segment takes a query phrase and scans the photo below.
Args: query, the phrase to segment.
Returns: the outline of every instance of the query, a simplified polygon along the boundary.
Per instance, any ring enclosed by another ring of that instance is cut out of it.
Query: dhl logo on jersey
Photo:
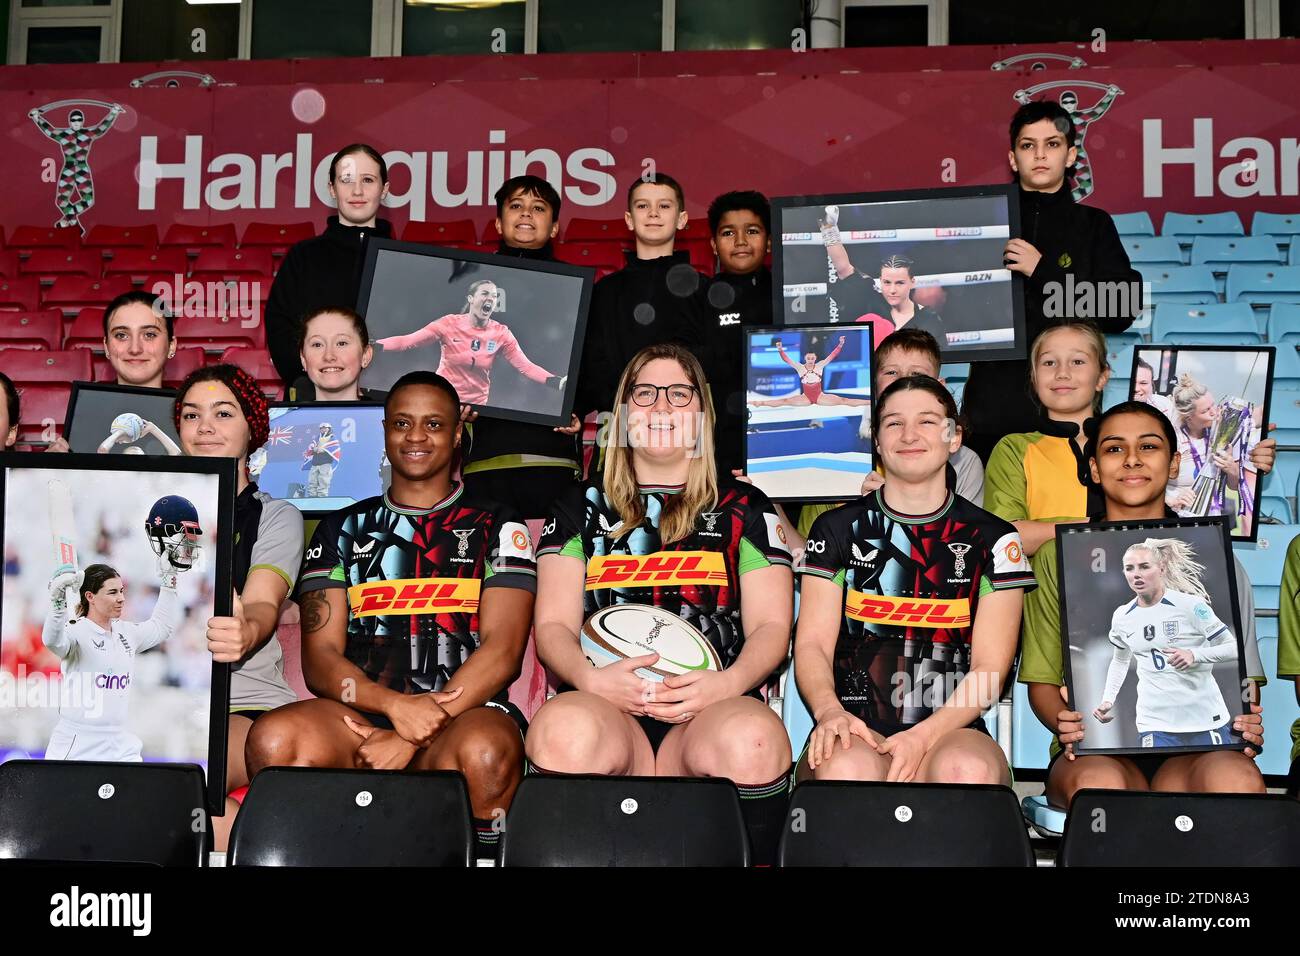
[[[846,600],[846,615],[853,619],[870,624],[882,624],[931,628],[961,628],[969,626],[971,622],[969,600],[964,598],[947,600],[909,597],[893,597],[850,590]]]
[[[642,586],[677,585],[685,584],[723,586],[728,582],[723,556],[720,552],[700,551],[661,552],[645,555],[614,555],[594,557],[588,562],[585,590]]]
[[[423,578],[370,582],[354,585],[347,590],[351,613],[358,617],[388,614],[415,615],[450,613],[473,613],[478,611],[481,583],[477,578]]]

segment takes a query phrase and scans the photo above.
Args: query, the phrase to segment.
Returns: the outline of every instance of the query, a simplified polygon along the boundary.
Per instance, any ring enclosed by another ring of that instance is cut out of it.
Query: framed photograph
[[[873,466],[870,425],[873,363],[873,326],[865,323],[850,326],[834,325],[746,330],[746,397],[745,474],[771,498],[782,501],[845,501],[859,497],[863,479]]]
[[[1262,346],[1154,345],[1135,348],[1129,397],[1156,406],[1171,420],[1178,438],[1179,476],[1167,486],[1166,503],[1183,517],[1224,515],[1234,540],[1256,541],[1260,506],[1260,477],[1248,458],[1251,450],[1264,436],[1273,384],[1275,348]]]
[[[1074,748],[1078,754],[1167,754],[1243,748],[1242,737],[1232,729],[1233,720],[1244,712],[1245,667],[1241,623],[1230,541],[1223,517],[1148,522],[1057,525],[1058,577],[1065,676],[1073,709],[1083,714],[1084,739]]]
[[[230,614],[236,472],[234,459],[17,453],[0,453],[0,530],[4,555],[0,624],[0,761],[17,758],[195,763],[205,768],[210,812],[223,813],[230,665],[215,664],[205,642],[208,618]]]
[[[787,325],[872,324],[877,343],[896,328],[911,327],[930,331],[938,341],[945,363],[1025,358],[1022,276],[1004,267],[1003,252],[1008,239],[1019,235],[1019,201],[1014,184],[904,191],[776,198],[772,201],[776,242],[773,254],[775,313]]]
[[[73,382],[66,418],[66,438],[73,453],[85,453],[181,456],[182,452],[173,419],[174,390],[143,388],[102,383]]]
[[[375,355],[362,377],[363,386],[387,391],[401,375],[414,369],[434,369],[454,384],[463,403],[474,407],[481,415],[555,426],[569,424],[595,270],[570,265],[378,239],[367,242],[357,309],[365,316]]]
[[[318,517],[382,493],[388,484],[389,464],[385,454],[382,405],[351,402],[294,403],[274,402],[269,407],[270,427],[267,444],[250,456],[250,472],[260,489],[276,498],[287,500],[308,515]]]

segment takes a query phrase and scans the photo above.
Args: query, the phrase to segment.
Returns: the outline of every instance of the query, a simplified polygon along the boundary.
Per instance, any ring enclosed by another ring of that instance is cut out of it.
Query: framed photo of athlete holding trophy
[[[205,768],[209,812],[224,813],[229,664],[215,664],[206,644],[208,619],[230,614],[232,598],[233,524],[236,477],[234,459],[133,455],[1,453],[0,458],[0,535],[4,556],[0,632],[0,760],[23,759],[193,763]]]
[[[1008,238],[1020,236],[1018,188],[1005,184],[887,192],[773,198],[773,315],[786,325],[872,324],[877,343],[899,328],[916,328],[933,334],[946,362],[1017,359],[1026,356],[1022,277],[1006,268],[1003,257]]]
[[[1074,746],[1076,754],[1164,754],[1241,749],[1245,743],[1231,725],[1245,710],[1246,663],[1235,571],[1224,517],[1123,523],[1057,525],[1058,569],[1064,666],[1071,708],[1083,715],[1084,738]]]
[[[402,374],[415,369],[435,369],[454,385],[463,404],[473,407],[480,415],[554,426],[569,425],[595,270],[552,261],[532,260],[374,238],[367,242],[357,309],[366,318],[375,357],[361,376],[364,387],[387,391]]]

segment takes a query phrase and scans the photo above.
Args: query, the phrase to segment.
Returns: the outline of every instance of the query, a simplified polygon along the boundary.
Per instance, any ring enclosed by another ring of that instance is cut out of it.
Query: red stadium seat
[[[236,245],[236,233],[234,225],[230,223],[208,226],[187,225],[178,223],[168,227],[160,246],[171,247],[183,247],[189,256],[196,257],[201,249],[212,246],[223,246],[233,249]]]
[[[425,222],[413,221],[408,223],[401,236],[402,241],[422,243],[446,247],[463,248],[476,245],[478,240],[473,221],[469,219],[463,219],[450,222]],[[495,229],[493,229],[494,249],[495,247]]]
[[[678,242],[694,240],[703,240],[707,243],[712,237],[709,230],[707,217],[689,219],[686,227],[678,232],[676,238]]]
[[[315,236],[315,226],[310,222],[303,222],[287,224],[261,223],[255,222],[249,224],[240,241],[240,248],[246,249],[252,247],[269,248],[273,256],[282,257],[292,245]]]
[[[183,276],[189,271],[189,261],[183,249],[175,248],[126,248],[117,250],[112,259],[104,262],[103,273],[105,277],[116,275],[128,275],[133,282],[142,283],[151,273],[166,273],[173,276],[178,273]]]
[[[176,319],[176,335],[181,345],[202,347],[205,351],[220,353],[235,347],[254,349],[265,342],[259,318],[256,325],[245,328],[240,318],[216,314],[191,315],[187,313]]]
[[[34,250],[31,255],[20,263],[20,270],[23,274],[36,276],[44,285],[52,284],[54,279],[62,275],[76,275],[98,279],[101,273],[103,261],[97,251],[89,250],[43,248]]]
[[[284,389],[283,384],[268,352],[262,349],[236,348],[225,349],[220,358],[220,362],[235,364],[253,376],[269,399],[278,400]]]
[[[197,279],[202,272],[205,278],[215,278],[219,280],[240,279],[248,275],[272,275],[274,271],[273,259],[269,250],[256,248],[238,250],[224,247],[209,247],[201,250],[193,264],[192,271]]]
[[[71,249],[80,248],[81,238],[79,230],[70,228],[62,228],[27,226],[18,226],[7,243],[8,248],[19,250],[24,258],[33,250],[39,248],[60,248]]]
[[[57,309],[27,312],[15,312],[6,314],[0,322],[0,344],[7,348],[17,348],[55,350],[59,349],[62,339],[62,315]]]
[[[569,221],[563,228],[562,238],[566,242],[615,242],[628,245],[634,240],[623,219],[602,220],[577,218]]]
[[[89,349],[98,354],[104,353],[104,342],[103,319],[105,309],[98,307],[86,307],[79,311],[64,335],[62,346],[64,350],[79,349]]]
[[[110,362],[106,356],[92,353],[92,357],[93,381],[111,383],[115,382],[116,378],[114,370]]]
[[[172,388],[176,387],[192,372],[208,363],[205,351],[201,348],[193,347],[177,348],[175,356],[168,362],[164,371],[164,385]]]
[[[689,253],[692,266],[707,276],[712,276],[715,271],[715,255],[709,240],[688,239],[678,241],[674,247],[678,249],[683,249]]]
[[[611,272],[622,268],[626,261],[623,250],[614,244],[606,242],[589,243],[585,242],[566,242],[555,245],[556,257],[562,262],[596,268],[598,271]]]
[[[31,445],[45,445],[64,432],[64,421],[71,392],[71,384],[37,384],[18,387],[20,398],[20,420],[18,424],[18,442]]]
[[[479,241],[485,244],[491,244],[495,249],[501,237],[495,226],[495,217],[488,220],[480,233]]]
[[[151,224],[128,226],[119,226],[100,224],[93,226],[83,242],[83,247],[101,249],[104,255],[116,257],[119,249],[134,248],[154,248],[158,245],[159,237],[157,225]]]
[[[117,276],[105,279],[96,279],[68,274],[57,279],[52,286],[44,291],[41,299],[43,308],[59,307],[67,315],[75,314],[84,306],[103,306],[119,295],[132,290],[133,285],[127,276]]]
[[[0,252],[0,278],[15,278],[20,276],[20,259],[17,250],[5,250]]]
[[[27,276],[0,280],[0,310],[35,311],[40,307],[41,291],[38,278]]]
[[[76,380],[88,380],[92,370],[90,354],[84,350],[50,351],[41,352],[22,349],[2,349],[0,353],[0,369],[17,384],[68,384]]]

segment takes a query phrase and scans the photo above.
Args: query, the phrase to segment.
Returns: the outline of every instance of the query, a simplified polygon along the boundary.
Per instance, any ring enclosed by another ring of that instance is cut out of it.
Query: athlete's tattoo
[[[302,596],[300,600],[301,622],[301,634],[306,635],[322,630],[329,622],[331,618],[331,611],[327,597],[324,591],[312,591]]]

